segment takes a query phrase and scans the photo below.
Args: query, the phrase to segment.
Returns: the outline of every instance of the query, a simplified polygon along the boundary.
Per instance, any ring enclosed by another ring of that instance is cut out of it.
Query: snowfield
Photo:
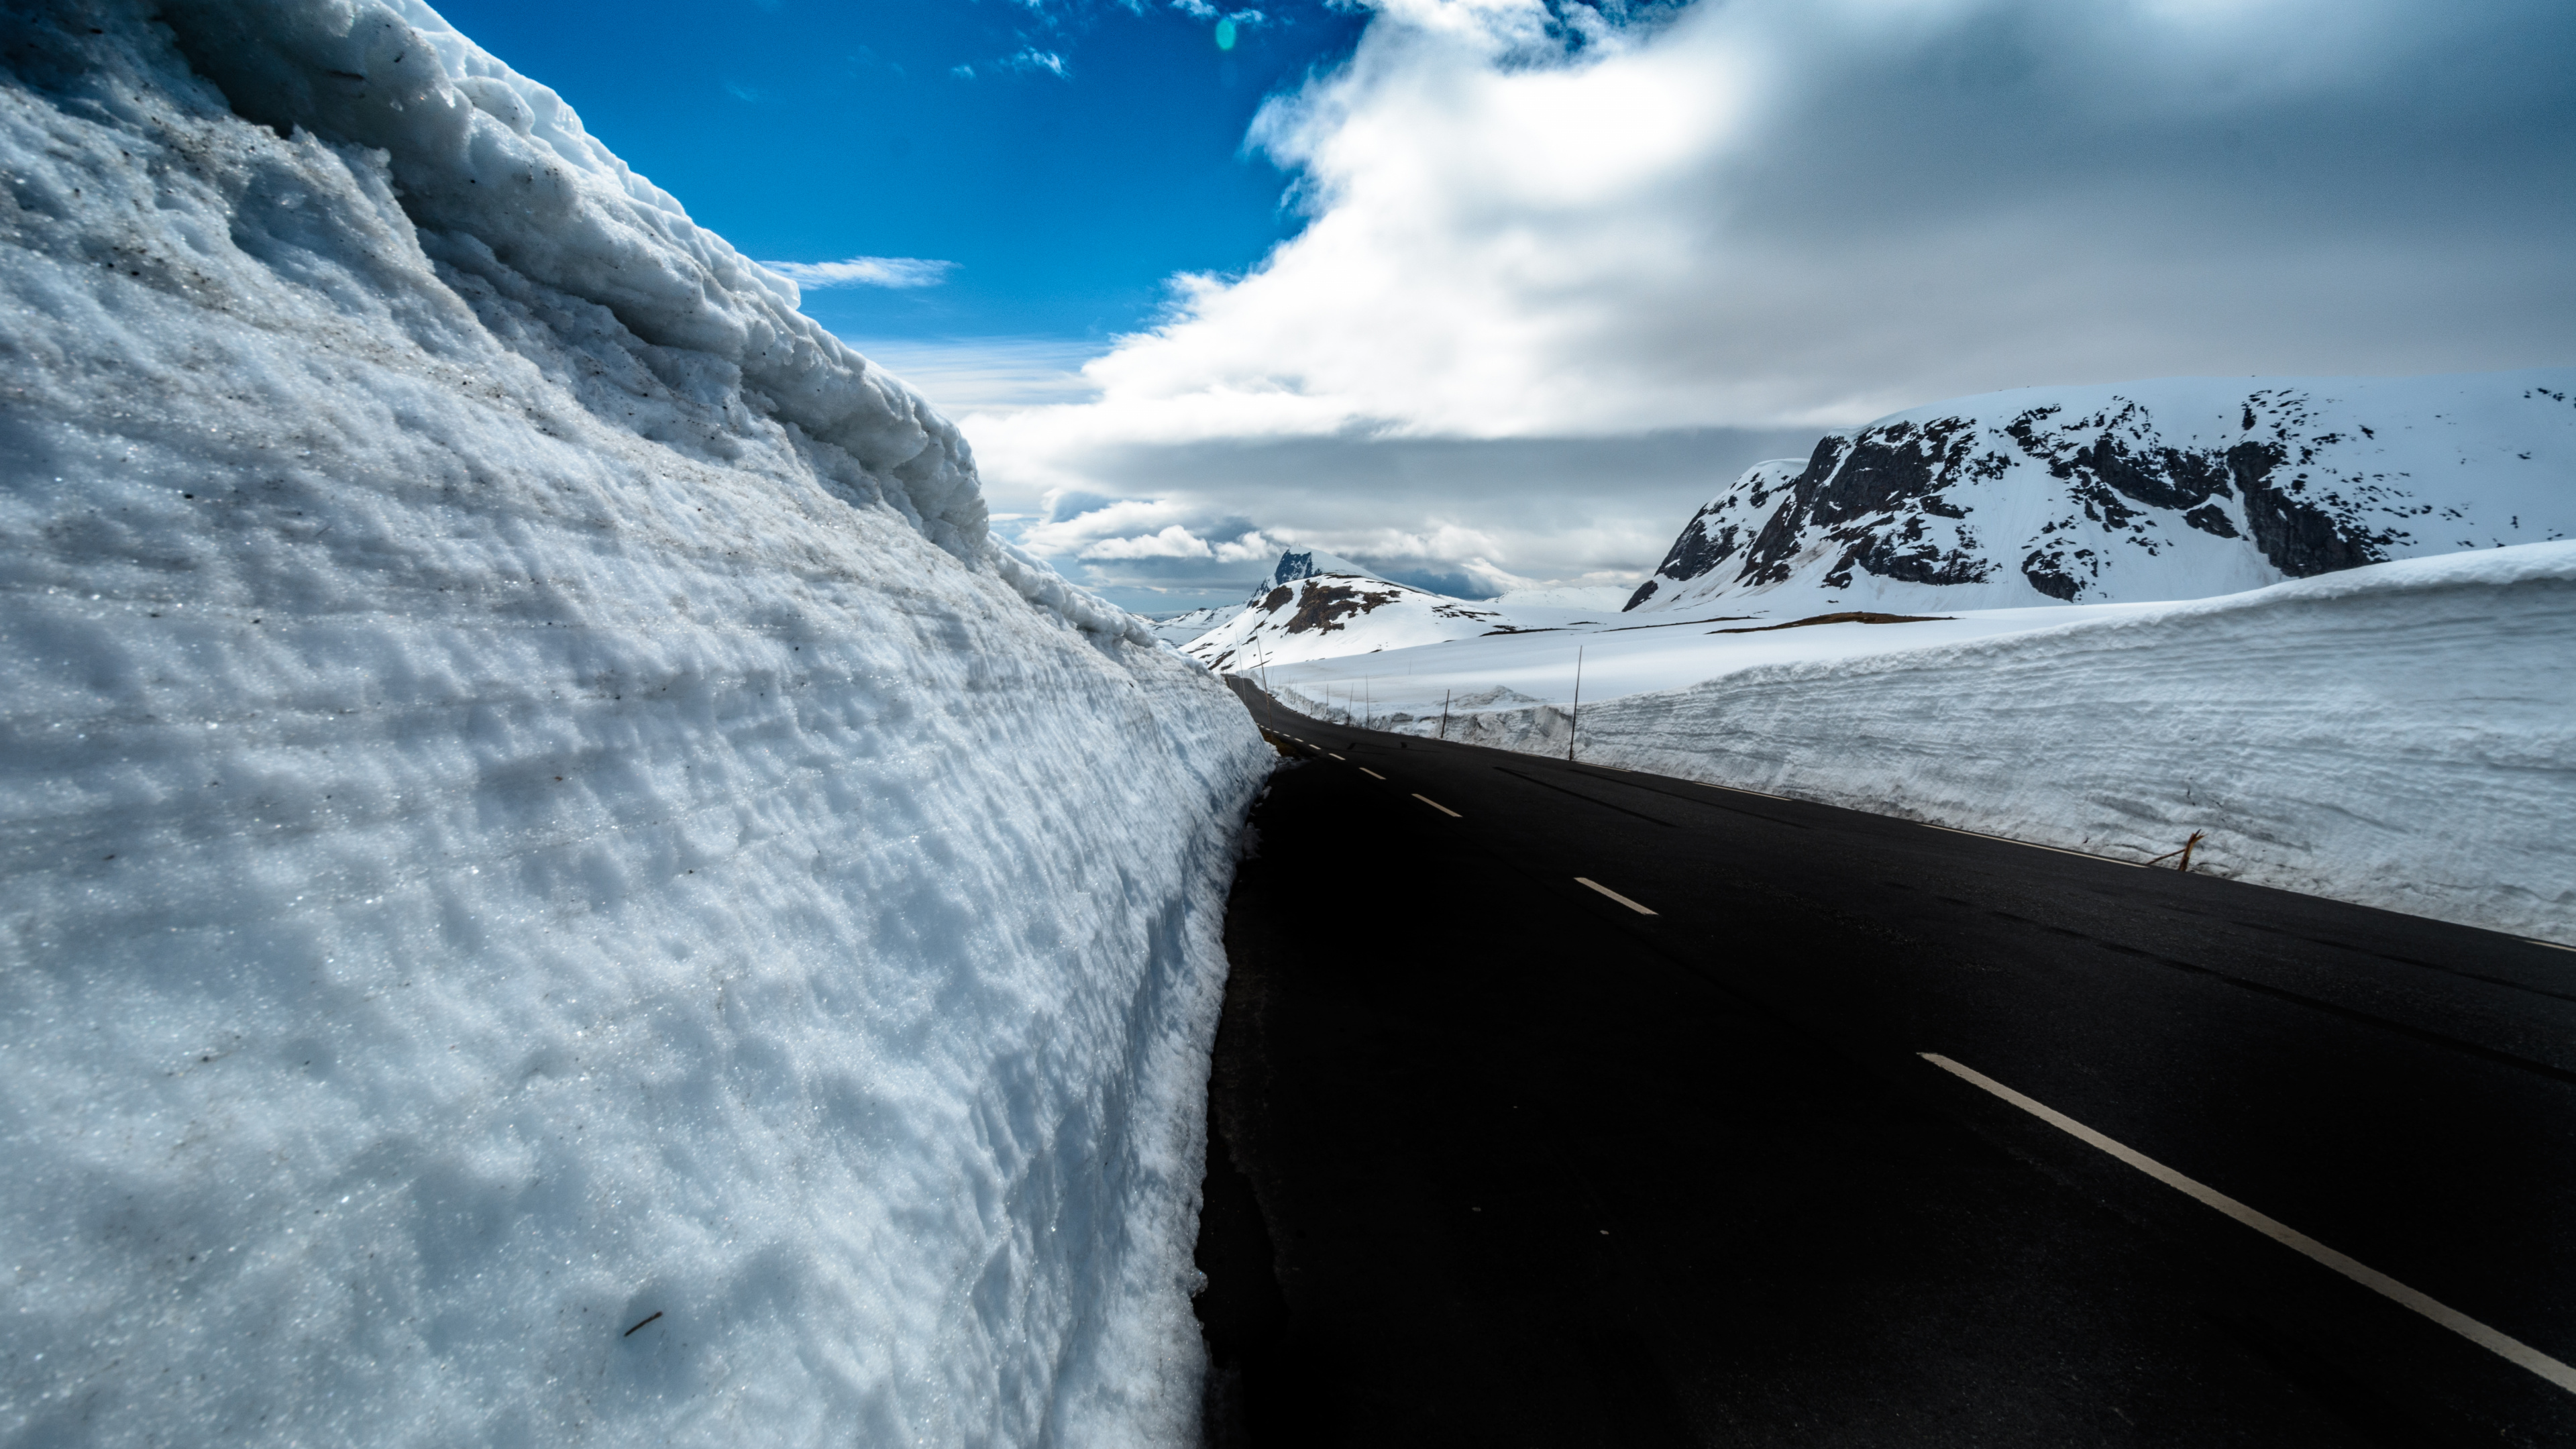
[[[2207,600],[1960,612],[1952,618],[1788,626],[1715,618],[1489,638],[1273,668],[1268,678],[1281,699],[1316,716],[1530,752],[1565,754],[1581,648],[1580,759],[1829,803],[2135,861],[2166,855],[2203,830],[2193,869],[2576,946],[2576,858],[2566,824],[2576,817],[2576,543],[2555,542],[2384,563]]]
[[[0,18],[0,389],[0,873],[0,1243],[0,1442],[412,1444],[1186,1443],[1195,1435],[1201,1349],[1188,1304],[1205,1081],[1236,832],[1267,755],[1239,703],[1135,622],[990,540],[970,456],[934,410],[795,312],[796,288],[748,263],[585,135],[563,104],[412,4],[100,0]]]

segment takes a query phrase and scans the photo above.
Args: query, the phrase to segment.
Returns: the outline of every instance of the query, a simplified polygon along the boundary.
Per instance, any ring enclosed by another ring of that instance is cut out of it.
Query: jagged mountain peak
[[[2509,373],[2378,379],[2164,379],[2118,385],[2022,389],[1930,405],[1823,437],[1809,457],[1758,463],[1694,516],[1628,609],[1692,606],[1723,596],[1732,604],[1950,609],[2204,597],[2389,559],[2570,536],[2576,532],[2576,368]]]
[[[1370,579],[1379,578],[1374,572],[1318,548],[1292,548],[1284,551],[1270,575],[1253,589],[1252,597],[1258,598],[1278,587],[1309,578],[1339,575]]]

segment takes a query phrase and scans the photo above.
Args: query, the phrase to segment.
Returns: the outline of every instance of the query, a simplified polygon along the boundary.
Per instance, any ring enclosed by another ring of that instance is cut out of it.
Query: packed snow
[[[570,110],[411,2],[99,0],[9,12],[0,92],[0,450],[0,841],[8,890],[0,939],[0,1238],[11,1252],[0,1332],[0,1442],[413,1444],[1182,1443],[1194,1437],[1201,1350],[1188,1305],[1204,1091],[1234,840],[1266,753],[1239,704],[1135,621],[990,540],[970,455],[935,410],[795,312],[796,288],[739,257],[585,134]]]
[[[1822,438],[1810,458],[1759,463],[1697,513],[1628,606],[1638,612],[1723,610],[1779,621],[1839,609],[1915,613],[2218,596],[2375,562],[2576,537],[2576,367],[2504,373],[2394,378],[2166,379],[2106,386],[2030,388],[1928,405]]]
[[[2169,854],[2200,830],[2195,870],[2576,945],[2576,891],[2565,822],[2576,818],[2576,543],[2556,542],[2383,563],[2206,600],[1963,611],[1948,617],[1874,615],[1811,623],[1708,616],[1486,638],[1273,667],[1269,686],[1291,707],[1338,721],[1589,761],[1870,810],[2137,862]]]

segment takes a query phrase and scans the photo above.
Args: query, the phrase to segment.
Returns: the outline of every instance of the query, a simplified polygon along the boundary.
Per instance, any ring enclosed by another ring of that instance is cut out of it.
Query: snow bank
[[[570,111],[414,6],[98,2],[0,15],[0,596],[0,1237],[11,1255],[0,1332],[0,1443],[1178,1443],[1193,1435],[1199,1346],[1187,1303],[1204,1082],[1233,837],[1264,755],[1240,705],[1128,617],[987,539],[968,452],[928,406],[793,312],[794,288],[740,259],[585,136]]]
[[[2135,860],[2175,851],[2194,830],[2209,832],[2195,870],[2576,945],[2576,861],[2565,822],[2576,818],[2576,543],[2551,543],[2394,562],[2202,601],[2005,611],[1916,624],[1839,624],[1734,635],[1632,629],[1581,638],[1489,639],[1375,657],[1368,688],[1382,727],[1432,734],[1444,691],[1452,695],[1448,738],[1562,755],[1575,644],[1588,648],[1579,752],[1587,761],[1784,794]],[[1347,697],[1358,660],[1298,666],[1273,676],[1291,703]],[[1489,699],[1534,676],[1550,680],[1546,703]],[[1671,687],[1683,669],[1702,682]]]

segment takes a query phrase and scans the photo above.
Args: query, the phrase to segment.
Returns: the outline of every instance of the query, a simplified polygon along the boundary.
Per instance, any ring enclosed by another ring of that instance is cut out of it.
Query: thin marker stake
[[[1576,741],[1579,735],[1579,720],[1580,688],[1583,660],[1583,646],[1578,646],[1578,665],[1569,724],[1568,762],[1575,762]]]
[[[1933,1065],[2013,1105],[2134,1168],[2528,1370],[2567,1391],[2576,1394],[2576,1369],[2425,1295],[2018,1092],[1941,1055],[1927,1052],[1918,1054]]]

